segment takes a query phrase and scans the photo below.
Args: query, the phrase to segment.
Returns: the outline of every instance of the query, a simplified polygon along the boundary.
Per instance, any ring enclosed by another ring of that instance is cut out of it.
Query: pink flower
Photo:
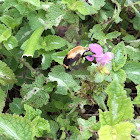
[[[97,63],[98,64],[103,66],[107,63],[110,63],[114,56],[115,55],[111,52],[105,52],[107,53],[103,54],[103,49],[99,44],[93,43],[95,44],[90,44],[89,49],[90,47],[90,51],[94,53],[94,55],[87,56],[86,59],[89,61],[93,61],[95,56]]]

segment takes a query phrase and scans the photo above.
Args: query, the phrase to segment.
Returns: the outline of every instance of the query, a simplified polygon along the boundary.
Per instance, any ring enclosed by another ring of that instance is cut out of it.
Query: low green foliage
[[[22,98],[23,96],[22,103],[25,103],[33,106],[37,108],[41,107],[45,104],[47,104],[49,99],[49,94],[47,93],[49,93],[53,90],[53,86],[51,86],[51,82],[49,85],[49,83],[44,86],[43,84],[45,84],[45,77],[42,76],[44,75],[39,75],[41,76],[36,77],[36,79],[34,83],[30,84],[25,84],[22,86],[21,93]]]
[[[125,70],[127,78],[131,79],[131,80],[137,84],[140,84],[140,78],[139,80],[140,76],[139,74],[140,70],[140,63],[135,61],[128,61],[123,68]]]
[[[19,114],[19,115],[23,113],[24,112],[24,108],[23,104],[21,104],[22,99],[20,98],[14,98],[12,103],[10,103],[9,107],[10,105],[10,111],[13,113]]]
[[[1,121],[0,125],[1,123],[0,128],[0,134],[4,134],[5,135],[9,138],[14,139],[26,140],[33,139],[33,138],[35,134],[35,128],[30,121],[24,118],[17,115],[13,115],[13,116],[10,114],[0,114],[0,123]]]
[[[123,67],[126,62],[127,56],[125,52],[125,47],[123,42],[119,43],[116,47],[114,47],[113,51],[114,55],[113,62],[113,69],[114,71],[118,71],[121,67]]]
[[[0,87],[0,110],[2,113],[3,110],[4,105],[5,107],[5,93]]]
[[[44,28],[42,27],[40,27],[36,29],[31,36],[27,42],[24,53],[23,52],[23,56],[33,56],[36,49],[36,45],[41,35],[44,30]]]
[[[80,140],[96,139],[103,140],[123,140],[140,139],[140,122],[139,118],[140,114],[139,108],[140,100],[140,66],[140,32],[140,2],[135,0],[86,0],[19,0],[0,0],[0,112],[0,140],[37,140],[41,139]],[[76,46],[90,47],[90,52],[86,52],[84,55],[95,59],[90,63],[86,58],[80,58],[78,62],[75,62],[69,67],[72,71],[66,72],[62,62],[67,54],[69,58],[66,63],[70,63],[71,59],[75,59],[77,51],[72,54],[68,54],[69,51]],[[96,47],[100,45],[103,50],[92,50],[93,42]]]
[[[13,72],[6,64],[7,63],[5,63],[1,61],[0,62],[0,66],[1,64],[0,71],[0,84],[5,85],[11,83],[16,83],[17,81]]]

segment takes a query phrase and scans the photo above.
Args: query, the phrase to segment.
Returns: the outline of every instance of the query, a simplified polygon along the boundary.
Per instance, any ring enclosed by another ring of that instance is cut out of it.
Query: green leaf
[[[2,24],[0,24],[0,43],[3,41],[8,39],[11,35],[11,29],[6,28],[6,26]]]
[[[68,41],[71,42],[74,40],[77,40],[79,35],[78,33],[79,29],[76,25],[75,27],[72,27],[68,29],[65,33],[65,35]]]
[[[18,12],[16,12],[13,14],[10,13],[8,12],[14,9],[14,6],[20,13],[20,14],[24,16],[24,15],[28,15],[26,14],[32,10],[35,10],[35,7],[29,4],[27,4],[18,0],[5,0],[2,6],[3,6],[5,11],[6,11],[8,15],[10,14],[10,16],[14,17],[15,20],[16,24],[18,24],[22,21],[18,22],[16,22],[17,21],[22,19],[22,17],[17,18],[17,17],[14,16],[16,16]]]
[[[75,4],[74,2],[75,6],[75,10],[78,10],[78,12],[84,15],[89,15],[90,14],[90,10],[91,6],[90,5],[86,3],[81,1],[77,1]]]
[[[111,42],[113,38],[116,38],[121,35],[121,33],[117,31],[113,31],[115,32],[108,33],[106,36],[106,38],[111,40]]]
[[[4,16],[0,17],[0,21],[5,24],[8,28],[10,28],[14,29],[16,27],[14,26],[18,26],[17,25],[15,21],[14,18],[10,17],[12,16],[6,15],[2,15]]]
[[[51,57],[52,57],[52,59],[62,65],[63,64],[63,60],[67,53],[68,53],[68,49],[66,49],[66,50],[54,53],[53,53]]]
[[[107,21],[108,17],[109,17],[107,11],[107,10],[111,10],[110,9],[106,9],[106,10],[101,9],[98,13],[99,17],[100,18],[98,18],[101,24],[105,22],[103,21]],[[111,14],[110,18],[112,16]],[[111,13],[111,12],[110,11],[110,13]]]
[[[134,99],[133,102],[133,104],[140,104],[140,85],[139,85],[137,86],[136,87],[137,91],[137,95]]]
[[[19,2],[16,0],[6,0],[4,4],[3,5],[5,9],[5,11],[10,10],[8,8],[12,7],[12,10],[14,6],[20,13],[20,14],[24,16],[25,15],[32,10],[36,8],[34,7],[29,4],[28,5],[25,3],[19,1]],[[14,18],[16,22],[18,19],[18,18]],[[17,13],[14,13],[15,16]],[[12,15],[11,15],[11,16],[15,17]]]
[[[41,35],[44,30],[44,27],[40,27],[36,29],[32,34],[27,43],[25,50],[23,54],[23,56],[32,56],[33,58],[34,52],[35,52],[37,43]]]
[[[69,6],[73,6],[71,5],[77,1],[75,0],[62,0],[62,3],[65,3],[69,5]]]
[[[72,140],[79,140],[79,139],[77,135],[78,134],[73,133],[70,137],[69,139]]]
[[[112,17],[113,16],[114,8],[110,2],[109,1],[105,1],[105,5],[104,5],[102,9],[101,7],[101,10],[99,12],[103,10],[104,14],[108,15],[106,16],[108,17]],[[96,6],[96,5],[95,4],[95,6]]]
[[[44,52],[46,53],[42,54],[43,58],[42,56],[42,61],[41,65],[43,70],[48,69],[50,67],[52,60],[52,55],[54,52],[55,51],[50,51],[48,52]]]
[[[18,43],[15,37],[13,36],[12,36],[8,38],[9,39],[3,42],[3,43],[5,46],[7,50],[9,50],[13,49],[18,46]]]
[[[93,94],[93,97],[95,101],[101,109],[106,110],[107,110],[105,103],[106,96],[103,94],[98,94],[100,95]]]
[[[117,71],[122,67],[123,67],[126,62],[127,56],[125,52],[125,46],[123,42],[121,42],[114,48],[113,49],[114,57],[112,61],[113,66],[113,70],[116,71]]]
[[[138,140],[140,139],[140,130],[139,132],[140,126],[140,121],[139,117],[136,118],[132,120],[132,121],[135,126],[136,127],[132,130],[131,135],[137,139]]]
[[[5,98],[6,94],[5,93],[1,88],[0,86],[0,112],[4,111],[3,110],[4,105],[5,107]]]
[[[7,57],[5,62],[13,71],[14,72],[17,70],[19,62],[13,57]],[[16,74],[17,74],[17,73],[16,72]]]
[[[75,27],[77,25],[78,27],[79,23],[79,19],[78,15],[77,15],[72,12],[68,11],[69,12],[66,12],[64,16],[64,20],[71,24],[75,24]]]
[[[127,34],[126,36],[122,38],[125,42],[128,42],[132,40],[136,40],[136,39],[133,35]],[[126,45],[125,47],[127,47]]]
[[[77,120],[79,125],[80,131],[80,135],[77,137],[80,138],[83,140],[87,140],[88,139],[93,135],[92,132],[88,131],[91,130],[93,127],[96,128],[97,131],[99,129],[97,124],[96,121],[96,117],[94,116],[92,117],[91,117],[87,120],[85,120],[81,118],[80,118]]]
[[[140,49],[139,48],[135,48],[131,46],[127,46],[129,45],[125,46],[125,48],[126,52],[131,60],[136,61],[140,60],[140,54],[139,56],[140,52]]]
[[[43,86],[43,85],[45,81],[44,82],[44,77],[42,74],[37,77],[36,78],[35,82],[34,82],[31,84],[25,84],[23,85],[21,91],[20,90],[21,94],[22,98],[23,96],[22,103],[25,103],[32,106],[36,108],[42,107],[44,105],[48,103],[49,95],[48,93],[52,91],[54,86],[48,83],[47,85]]]
[[[8,10],[8,15],[9,15],[14,18],[15,21],[17,25],[20,25],[22,21],[23,16],[21,16],[20,12],[15,8],[12,7],[12,8]],[[9,0],[5,0],[7,1]]]
[[[56,122],[57,121],[60,125],[62,130],[63,129],[68,127],[67,126],[70,124],[70,120],[68,119],[64,119],[63,116],[64,118],[63,114],[60,114],[57,118]]]
[[[67,4],[70,9],[76,11],[76,10],[81,14],[85,15],[89,15],[90,13],[91,6],[88,4],[82,1],[78,1],[74,0],[73,1],[67,0],[63,0],[62,2]]]
[[[0,135],[2,134],[7,136],[8,138],[20,140],[33,140],[33,139],[35,135],[35,128],[30,121],[22,117],[20,117],[17,115],[13,115],[13,116],[9,114],[0,114]]]
[[[40,116],[42,112],[40,109],[35,109],[32,107],[28,105],[24,104],[24,108],[26,112],[24,119],[25,118],[26,118],[30,120],[31,122],[36,116]]]
[[[47,36],[46,36],[44,40],[45,40],[46,44],[46,46],[45,50],[47,51],[51,51],[52,50],[61,48],[65,46],[66,45],[66,41],[62,38],[58,36],[54,35],[49,35]]]
[[[69,132],[76,134],[80,134],[79,129],[78,130],[77,126],[73,126],[69,125],[68,124],[67,129],[71,131]]]
[[[100,83],[104,81],[105,77],[104,75],[100,73],[96,73],[95,76],[95,83]]]
[[[57,132],[59,128],[58,123],[57,125],[56,121],[51,120],[49,121],[50,127],[50,132],[46,135],[50,138],[58,139],[57,138]]]
[[[92,36],[91,40],[93,40],[94,37],[96,40],[100,40],[101,45],[104,45],[106,41],[106,38],[104,32],[102,31],[103,30],[103,27],[99,24],[94,25],[92,29],[90,29],[90,33],[88,34],[88,37],[90,38],[92,34],[94,35]],[[94,34],[93,33],[94,33]]]
[[[24,24],[24,26],[19,29],[15,36],[19,44],[20,47],[23,43],[24,42],[28,39],[29,39],[30,34],[31,36],[32,31],[29,26],[28,24]]]
[[[43,131],[47,130],[49,133],[50,129],[50,126],[48,122],[48,121],[43,118],[42,118],[39,116],[38,116],[31,122],[34,124],[35,128],[35,136],[40,137],[43,135]]]
[[[131,140],[131,132],[134,127],[134,125],[128,122],[121,122],[121,123],[114,125],[116,126],[111,126],[107,125],[103,127],[99,130],[99,139],[102,140]]]
[[[59,94],[65,95],[69,94],[67,92],[67,90],[71,91],[72,90],[77,91],[79,88],[78,84],[74,80],[72,76],[64,72],[64,67],[62,72],[59,68],[58,66],[55,70],[56,71],[50,72],[48,76],[49,76],[49,80],[52,81],[57,81],[57,89],[56,93]]]
[[[54,26],[58,26],[62,19],[63,19],[64,13],[63,8],[62,10],[62,5],[56,4],[55,6],[54,4],[45,10],[47,10],[47,11],[45,23],[45,28],[47,29],[51,29],[53,25]]]
[[[32,11],[28,13],[27,18],[29,20],[29,24],[32,30],[35,30],[40,27],[45,25],[45,22],[44,24],[46,17],[45,19],[46,11],[41,10],[40,12],[39,10],[38,14],[36,11]]]
[[[126,73],[126,77],[133,81],[135,84],[140,84],[140,63],[135,61],[128,61],[123,68],[124,69]]]
[[[140,43],[140,39],[136,39],[138,40],[131,40],[127,43],[131,43],[129,44],[134,47],[139,47]]]
[[[4,85],[11,83],[16,83],[17,81],[13,72],[6,64],[7,63],[2,62],[1,60],[0,62],[0,82],[3,86]]]
[[[52,101],[48,103],[45,107],[45,111],[46,110],[49,112],[58,112],[60,110],[54,106],[55,100],[52,100]],[[46,111],[45,114],[46,116]]]
[[[106,35],[105,34],[103,31],[104,30],[104,26],[99,25],[101,24],[96,24],[96,26],[95,24],[91,30],[90,28],[90,33],[88,35],[89,39],[90,37],[92,41],[93,39],[94,38],[99,41],[99,44],[104,45],[106,44],[104,43],[106,43],[108,39],[112,41],[113,38],[117,38],[121,33],[117,31],[116,31],[109,33]],[[91,35],[93,34],[93,36]],[[92,36],[92,39],[91,37]]]
[[[3,4],[3,7],[7,9],[8,9],[12,6],[14,5],[14,6],[18,4],[19,3],[15,0],[5,0]]]
[[[115,124],[112,124],[112,120],[113,116],[112,117],[112,112],[108,111],[104,112],[101,111],[103,110],[99,110],[99,113],[100,123],[102,127],[106,125],[114,126],[113,125]]]
[[[40,7],[40,0],[21,0],[21,1],[29,3],[37,7]]]
[[[115,72],[111,72],[111,75],[112,79],[118,81],[120,83],[124,83],[126,80],[126,74],[124,70],[123,69],[119,69],[119,70]]]
[[[23,99],[19,98],[14,98],[12,103],[10,103],[9,107],[10,105],[10,111],[13,113],[15,113],[19,115],[23,113],[24,109],[24,107],[21,103],[21,100]]]
[[[139,30],[140,32],[140,26],[139,25],[140,21],[140,17],[139,16],[135,16],[134,20],[133,18],[133,23],[134,29]]]
[[[57,72],[57,74],[53,73],[49,73],[49,80],[53,81],[57,81],[57,85],[58,83],[57,88],[56,94],[57,93],[58,94],[67,95],[68,94],[67,91],[68,89],[70,92],[70,88],[73,88],[74,89],[78,87],[77,83],[73,80],[72,76],[66,73],[60,73],[59,76]]]
[[[106,92],[107,93],[109,97],[107,103],[107,104],[109,108],[109,112],[101,113],[100,111],[100,119],[102,119],[101,123],[104,125],[107,124],[105,125],[111,124],[109,125],[114,125],[120,122],[125,120],[132,119],[134,115],[133,112],[134,111],[133,108],[131,101],[131,99],[127,97],[126,92],[123,88],[117,81],[112,81],[114,82],[110,82],[112,83],[107,87]],[[109,118],[111,118],[111,120],[107,121],[108,120],[104,119],[106,115],[107,119],[108,117],[109,113],[110,114]]]
[[[34,78],[32,78],[31,73],[31,71],[24,67],[20,69],[17,69],[16,74],[18,82],[17,81],[16,85],[21,86],[26,82],[28,84],[33,82],[34,80]],[[26,75],[23,75],[23,70],[25,74],[26,72]],[[30,77],[30,81],[29,79]]]
[[[98,12],[99,11],[96,11],[101,9],[101,7],[103,7],[105,3],[104,0],[101,0],[101,2],[96,1],[98,0],[93,1],[91,0],[88,2],[91,4],[87,4],[89,3],[82,1],[78,1],[74,0],[73,1],[67,0],[63,0],[62,2],[67,4],[68,5],[68,9],[69,8],[72,10],[77,11],[81,14],[83,15],[87,15],[94,14]]]
[[[88,1],[92,6],[92,8],[96,10],[100,10],[102,6],[103,7],[105,4],[105,0],[99,0],[101,1],[97,0],[88,0]]]

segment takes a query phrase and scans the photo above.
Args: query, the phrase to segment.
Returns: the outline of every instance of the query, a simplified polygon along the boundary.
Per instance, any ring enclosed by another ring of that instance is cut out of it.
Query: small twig
[[[24,79],[34,80],[32,81],[36,80],[35,79],[28,77],[24,77]],[[23,80],[23,76],[18,76],[16,75],[17,78],[22,78]]]
[[[8,109],[4,112],[7,113],[8,113],[10,109]]]
[[[99,116],[99,113],[95,113],[97,114],[86,114],[84,115],[90,117],[93,116]]]
[[[128,95],[135,96],[138,94],[136,93],[131,93]]]
[[[103,32],[106,32],[114,21],[113,17],[109,22],[105,29],[104,28]]]

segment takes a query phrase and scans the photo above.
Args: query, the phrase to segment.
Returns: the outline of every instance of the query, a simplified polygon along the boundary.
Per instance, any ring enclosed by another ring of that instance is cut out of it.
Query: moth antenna
[[[89,41],[88,46],[90,43],[94,33],[92,33],[92,34]]]

